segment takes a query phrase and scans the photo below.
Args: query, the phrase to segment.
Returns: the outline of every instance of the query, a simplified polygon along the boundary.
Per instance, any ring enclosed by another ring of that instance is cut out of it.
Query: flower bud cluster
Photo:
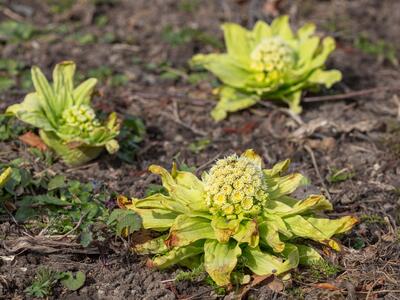
[[[252,51],[251,56],[252,62],[251,66],[254,70],[267,73],[264,75],[272,80],[276,79],[275,77],[285,73],[289,70],[293,68],[294,62],[294,52],[290,46],[282,39],[279,37],[274,37],[270,38],[266,38]],[[261,81],[265,78],[260,78]]]
[[[267,197],[265,191],[264,176],[261,167],[257,165],[254,161],[246,157],[239,157],[235,154],[224,159],[218,160],[216,164],[211,168],[205,179],[206,193],[206,203],[209,208],[211,213],[225,216],[229,219],[234,219],[246,215],[254,215],[258,214]]]
[[[102,126],[97,119],[94,110],[90,106],[83,104],[79,105],[75,105],[70,107],[63,112],[62,118],[66,125],[79,128],[83,132],[90,132],[96,127]]]

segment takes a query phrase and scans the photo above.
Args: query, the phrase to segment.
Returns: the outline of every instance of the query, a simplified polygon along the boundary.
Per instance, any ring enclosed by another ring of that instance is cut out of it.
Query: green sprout
[[[214,166],[199,179],[192,173],[178,170],[174,163],[171,173],[159,166],[153,165],[148,169],[153,173],[160,175],[167,194],[153,194],[143,199],[128,199],[122,197],[119,201],[120,206],[135,211],[142,219],[143,228],[158,231],[162,234],[153,240],[135,246],[134,251],[141,254],[155,254],[150,265],[162,269],[178,264],[193,269],[202,265],[217,285],[224,286],[233,282],[231,275],[238,270],[250,270],[257,275],[280,274],[302,265],[309,265],[323,258],[312,246],[308,245],[307,240],[315,241],[339,251],[341,246],[331,236],[350,230],[357,221],[356,217],[348,216],[333,220],[318,217],[319,212],[333,209],[331,204],[323,195],[311,195],[300,201],[289,195],[306,180],[298,173],[280,176],[289,167],[289,160],[278,163],[271,169],[262,169],[262,159],[252,150],[247,150],[241,156],[233,155],[217,161]]]
[[[335,42],[333,38],[327,37],[320,42],[320,38],[314,35],[315,25],[310,23],[303,26],[295,34],[290,27],[288,16],[283,16],[276,19],[269,25],[262,21],[257,22],[253,29],[249,31],[237,24],[227,23],[222,26],[227,50],[225,54],[199,54],[193,57],[191,61],[192,66],[206,68],[222,81],[222,86],[216,90],[219,95],[219,102],[212,112],[212,117],[218,121],[226,118],[228,112],[234,112],[252,106],[262,99],[281,100],[288,104],[291,110],[296,113],[302,112],[300,104],[302,91],[309,88],[314,88],[324,84],[328,89],[335,83],[341,80],[341,72],[337,70],[324,71],[324,65],[329,55],[335,48]]]
[[[52,270],[45,267],[40,267],[36,272],[35,278],[30,285],[25,291],[28,295],[39,298],[43,298],[51,295],[55,284],[59,281],[60,273]]]
[[[119,133],[119,123],[115,113],[110,114],[106,122],[102,123],[96,116],[95,112],[90,105],[92,93],[97,81],[92,77],[75,88],[73,80],[76,66],[74,62],[66,61],[56,65],[53,74],[53,84],[51,85],[38,67],[34,66],[31,71],[33,83],[36,91],[27,95],[22,103],[13,105],[7,109],[7,113],[11,113],[24,122],[39,128],[39,134],[43,141],[51,148],[69,165],[81,165],[97,157],[105,147],[109,153],[115,153],[120,148],[115,138]]]

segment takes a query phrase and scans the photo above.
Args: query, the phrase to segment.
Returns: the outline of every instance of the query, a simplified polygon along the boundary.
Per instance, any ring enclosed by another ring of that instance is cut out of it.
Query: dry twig
[[[201,130],[189,125],[185,123],[180,119],[178,109],[178,105],[175,100],[174,102],[173,100],[173,111],[172,115],[169,113],[165,112],[161,112],[162,115],[175,122],[185,128],[190,130],[194,133],[198,135],[205,136],[207,136],[207,133]]]
[[[400,87],[376,87],[378,88],[373,88],[356,91],[354,91],[342,94],[332,95],[323,96],[309,97],[304,97],[301,102],[310,103],[324,101],[328,101],[341,100],[348,99],[356,97],[365,96],[374,93],[380,92],[391,91],[400,90]]]
[[[328,199],[331,200],[331,197],[328,189],[323,179],[319,170],[313,150],[307,145],[303,145],[304,149],[308,152],[311,158],[313,166],[321,184],[325,190]]]

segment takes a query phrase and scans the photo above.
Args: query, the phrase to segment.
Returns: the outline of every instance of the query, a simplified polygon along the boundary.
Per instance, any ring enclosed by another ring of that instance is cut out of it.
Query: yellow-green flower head
[[[282,74],[289,70],[293,68],[294,62],[294,52],[292,48],[282,38],[278,37],[272,37],[263,39],[260,44],[258,44],[251,54],[251,58],[252,62],[251,67],[257,71],[271,73],[270,75],[278,74]]]
[[[259,205],[265,202],[264,182],[264,176],[261,167],[251,158],[244,156],[231,155],[224,159],[218,160],[214,166],[210,170],[208,174],[205,178],[206,194],[206,203],[209,208],[211,213],[226,216],[231,219],[235,218],[239,215],[253,214],[259,212]]]
[[[96,118],[95,112],[91,107],[87,105],[82,104],[80,105],[75,105],[70,107],[63,112],[62,117],[63,121],[69,126],[76,127],[80,128],[82,131],[89,132],[96,127],[100,126],[100,122]]]

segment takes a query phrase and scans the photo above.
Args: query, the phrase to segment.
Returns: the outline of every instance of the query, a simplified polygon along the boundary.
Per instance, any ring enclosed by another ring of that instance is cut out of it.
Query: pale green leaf
[[[49,181],[47,189],[49,191],[61,188],[65,186],[66,184],[66,177],[63,175],[58,175],[54,177]]]
[[[352,228],[358,221],[358,219],[352,216],[344,216],[344,217],[337,219],[316,218],[314,217],[305,217],[305,219],[315,227],[325,234],[329,238],[337,234],[341,233],[346,232]]]
[[[308,23],[304,25],[299,29],[298,28],[297,35],[300,40],[302,40],[307,39],[315,33],[316,28],[315,24],[311,23]]]
[[[266,179],[267,185],[270,186],[270,198],[272,199],[276,199],[282,196],[290,194],[303,184],[305,179],[303,175],[299,173],[295,173],[286,176],[277,178],[278,179],[268,178]]]
[[[285,223],[281,217],[273,213],[274,214],[270,214],[266,212],[264,212],[263,216],[266,222],[268,223],[272,223],[277,228],[278,232],[284,235],[288,238],[292,237],[293,235],[287,227]]]
[[[301,95],[302,95],[301,91],[297,91],[286,95],[283,97],[282,96],[282,100],[288,104],[291,111],[296,114],[300,114],[302,112],[302,108],[300,104],[301,100]]]
[[[230,284],[230,275],[236,266],[237,262],[237,259],[242,253],[241,249],[236,241],[232,240],[226,243],[220,243],[215,240],[207,240],[204,245],[204,266],[206,271],[216,283],[217,285],[222,286]]]
[[[285,243],[280,240],[278,226],[274,223],[266,221],[266,222],[261,223],[259,226],[259,233],[260,239],[273,249],[274,252],[278,253],[282,252],[285,248]]]
[[[75,72],[76,66],[74,62],[70,61],[64,61],[64,62],[57,64],[53,71],[53,83],[54,93],[58,93],[64,88],[71,92],[73,91],[73,87],[74,85],[73,80]]]
[[[241,59],[248,59],[251,51],[251,47],[249,39],[249,34],[248,30],[237,24],[231,23],[226,23],[222,25],[222,27],[224,33],[224,37],[228,55]]]
[[[158,208],[161,209],[166,209],[177,212],[182,213],[186,211],[185,207],[183,205],[172,198],[163,194],[157,193],[158,194],[154,194],[142,199],[134,199],[134,204],[136,208],[145,209],[143,208],[150,209]]]
[[[56,106],[55,111],[58,117],[61,116],[64,110],[72,105],[73,105],[73,95],[72,97],[73,89],[73,84],[74,86],[73,79],[74,75],[76,66],[74,62],[70,61],[67,61],[57,64],[53,71],[53,88],[56,99]]]
[[[254,27],[253,26],[252,35],[253,39],[252,43],[252,47],[255,48],[263,39],[268,38],[272,36],[272,31],[270,26],[266,23],[262,21],[257,21]]]
[[[342,78],[342,74],[340,71],[336,70],[332,70],[326,71],[319,69],[315,70],[308,79],[308,83],[324,85],[328,88],[330,88],[334,83],[339,82]]]
[[[272,177],[279,176],[288,169],[289,166],[291,162],[290,159],[286,159],[286,160],[277,163],[271,168],[273,169],[264,169],[263,171],[266,176]]]
[[[34,66],[31,70],[33,84],[35,88],[37,94],[37,98],[39,102],[42,109],[50,123],[54,126],[59,122],[56,119],[56,113],[57,109],[56,96],[52,88],[46,78],[42,72],[38,67]]]
[[[55,134],[49,131],[39,130],[39,134],[44,143],[54,150],[63,160],[66,164],[72,166],[76,166],[84,164],[91,160],[95,159],[103,151],[103,147],[98,147],[82,145],[82,146],[71,148],[65,143]]]
[[[285,261],[278,257],[262,251],[260,249],[247,247],[243,249],[243,254],[245,265],[257,275],[264,275],[273,274],[278,275],[282,273],[290,270],[297,267],[299,259],[299,255],[297,249],[292,249],[292,251],[288,257],[289,258]]]
[[[279,200],[276,201],[272,200],[268,203],[267,211],[273,214],[277,215],[281,217],[285,217],[307,213],[311,212],[327,210],[332,210],[332,204],[324,196],[320,195],[310,195],[305,199],[301,201],[297,201],[294,205],[291,206]]]
[[[258,246],[259,240],[259,229],[257,223],[255,220],[245,220],[247,221],[242,221],[237,232],[232,236],[239,244],[245,243],[249,244],[250,247],[254,247]]]
[[[223,82],[227,85],[238,88],[244,88],[249,81],[249,80],[254,74],[246,69],[247,65],[231,56],[224,54],[210,54],[208,55],[196,55],[192,60],[193,64],[197,65],[201,65],[205,68],[211,72]]]
[[[141,254],[162,254],[167,252],[168,248],[165,243],[165,238],[166,240],[167,235],[163,235],[161,236],[150,240],[144,243],[135,245],[133,248],[134,251]]]
[[[296,247],[298,248],[299,254],[299,259],[300,257],[299,263],[300,265],[309,266],[322,259],[323,259],[321,255],[312,247],[305,245],[298,245],[297,243]]]
[[[338,251],[340,250],[340,245],[336,241],[332,240],[328,234],[318,228],[312,224],[305,218],[301,216],[298,215],[289,217],[283,219],[287,226],[292,232],[295,236],[310,239],[329,246],[334,249]]]
[[[218,103],[211,114],[215,121],[220,121],[226,118],[228,112],[233,112],[245,109],[257,103],[260,99],[259,95],[244,93],[227,86],[220,87],[219,94],[220,98]]]
[[[271,25],[271,28],[273,35],[279,36],[285,40],[289,40],[293,39],[293,33],[290,27],[289,22],[289,16],[285,15],[274,19],[274,20]]]
[[[169,195],[181,204],[185,206],[193,203],[203,201],[203,189],[199,189],[195,186],[189,187],[183,185],[179,185],[177,182],[167,170],[161,167],[156,165],[149,166],[149,171],[153,173],[161,176],[163,186],[166,188],[169,193]]]
[[[133,208],[134,211],[141,217],[142,221],[143,228],[148,229],[152,229],[158,231],[164,231],[169,229],[172,225],[179,214],[173,211],[168,210],[164,209],[143,209]]]
[[[49,121],[46,116],[41,106],[40,101],[37,93],[28,93],[25,97],[22,103],[12,105],[7,108],[6,112],[13,114],[19,119],[38,128],[48,131],[53,131],[55,130],[53,126]]]
[[[160,269],[164,269],[174,265],[191,257],[198,255],[204,251],[204,241],[199,241],[194,244],[182,247],[172,249],[165,254],[160,256],[155,257],[152,261],[152,265]]]
[[[226,243],[229,239],[239,231],[240,220],[236,219],[232,220],[229,220],[224,217],[220,217],[215,215],[212,219],[211,225],[214,230],[215,234],[217,240],[222,243]]]
[[[93,78],[91,78],[81,83],[78,87],[77,86],[73,92],[73,96],[74,104],[79,105],[79,104],[83,104],[90,105],[91,99],[91,97],[93,93],[94,87],[95,87],[97,83],[97,79]]]
[[[302,66],[307,65],[310,63],[314,56],[318,48],[320,42],[320,38],[316,37],[311,37],[303,41],[300,41],[300,44],[298,50],[298,55],[299,59],[298,60],[297,65],[301,67]]]
[[[168,237],[165,242],[169,247],[180,247],[188,245],[198,240],[205,239],[216,239],[216,237],[213,229],[211,226],[210,220],[198,217],[189,217],[185,215],[179,215],[175,220],[173,224],[170,229]]]

